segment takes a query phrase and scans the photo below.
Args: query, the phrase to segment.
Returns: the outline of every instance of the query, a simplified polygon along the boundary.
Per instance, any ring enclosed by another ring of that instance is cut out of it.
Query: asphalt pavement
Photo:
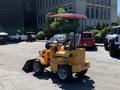
[[[56,74],[51,73],[48,68],[45,72],[43,75],[44,76],[36,76],[33,72],[27,73],[25,73],[22,69],[22,68],[27,60],[37,58],[38,56],[38,51],[44,49],[44,42],[34,42],[32,43],[22,42],[20,43],[4,45],[1,45],[0,48],[0,90],[119,90],[120,88],[120,59],[119,57],[115,58],[110,57],[108,51],[105,51],[103,47],[99,46],[97,47],[97,51],[91,50],[86,51],[86,55],[90,58],[91,63],[91,67],[88,71],[86,75],[82,78],[80,79],[76,79],[76,78],[70,83],[65,83],[60,81],[56,76]]]

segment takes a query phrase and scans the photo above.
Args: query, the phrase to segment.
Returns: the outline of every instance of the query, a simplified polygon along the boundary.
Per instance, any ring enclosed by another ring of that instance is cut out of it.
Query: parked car
[[[27,41],[31,41],[30,42],[36,41],[36,36],[35,32],[26,32],[27,37]]]
[[[67,41],[65,40],[69,40],[70,38],[70,36],[66,34],[57,34],[53,36],[46,42],[45,47],[48,48],[50,47],[50,43],[51,44],[55,41],[56,41],[61,44],[63,44]]]
[[[8,41],[8,33],[2,32],[0,32],[0,44],[6,44]]]
[[[95,48],[96,47],[95,42],[95,38],[93,36],[92,32],[83,32],[81,35],[80,44],[79,42],[79,47],[81,47],[82,46],[87,48],[87,47],[91,48]]]
[[[117,53],[119,50],[120,52],[120,25],[118,26],[116,26],[112,27],[112,28],[108,34],[106,36],[104,42],[104,46],[105,50],[109,50],[109,52],[110,56],[114,57]]]
[[[17,42],[22,41],[27,41],[27,35],[22,34],[18,34],[18,33],[14,35],[9,35],[10,42],[11,41]]]

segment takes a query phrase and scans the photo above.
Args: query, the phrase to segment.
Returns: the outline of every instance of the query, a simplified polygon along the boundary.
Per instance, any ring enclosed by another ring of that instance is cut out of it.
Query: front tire
[[[107,52],[109,49],[108,44],[106,39],[104,42],[104,47]]]
[[[58,74],[59,79],[63,81],[70,81],[72,78],[72,71],[71,70],[68,66],[62,65],[58,67],[57,76]]]
[[[111,57],[115,57],[116,51],[116,50],[113,43],[111,42],[109,46],[109,53]]]
[[[33,72],[34,70],[35,74],[40,75],[42,75],[44,71],[44,67],[42,65],[39,61],[34,61],[33,64]]]

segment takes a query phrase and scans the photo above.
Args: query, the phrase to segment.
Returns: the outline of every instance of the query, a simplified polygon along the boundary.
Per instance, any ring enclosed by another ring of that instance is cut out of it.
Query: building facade
[[[106,24],[116,23],[117,19],[117,0],[86,0],[86,11],[85,9],[86,13],[85,13],[88,18],[87,22],[87,26],[89,26],[89,25],[94,27],[95,26],[99,23],[101,24],[101,25],[105,23]]]
[[[17,31],[17,29],[21,29],[23,25],[23,11],[22,0],[10,0],[12,1],[6,0],[0,0],[0,27],[4,28],[1,30],[9,33],[11,33]]]
[[[63,7],[68,12],[72,12],[82,14],[87,16],[88,18],[85,24],[84,25],[86,24],[86,26],[91,27],[96,27],[98,23],[102,25],[103,24],[108,24],[115,23],[117,20],[117,0],[36,0],[36,18],[37,26],[36,24],[37,29],[41,29],[45,27],[46,23],[45,17],[48,12],[50,12],[54,11],[58,8]]]
[[[58,8],[62,7],[66,9],[66,11],[71,12],[75,10],[73,9],[74,5],[73,0],[36,0],[38,1],[37,4],[37,28],[45,28],[43,27],[47,24],[46,23],[45,17],[48,12],[53,12],[57,10]]]

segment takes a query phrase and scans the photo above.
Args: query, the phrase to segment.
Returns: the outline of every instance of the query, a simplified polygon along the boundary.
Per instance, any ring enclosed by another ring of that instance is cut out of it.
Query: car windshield
[[[53,41],[56,40],[61,43],[65,43],[64,42],[66,39],[66,35],[64,34],[56,34],[58,35],[54,35],[52,38],[51,37],[49,41]]]
[[[92,36],[92,34],[90,33],[83,33],[83,38],[91,38]]]

